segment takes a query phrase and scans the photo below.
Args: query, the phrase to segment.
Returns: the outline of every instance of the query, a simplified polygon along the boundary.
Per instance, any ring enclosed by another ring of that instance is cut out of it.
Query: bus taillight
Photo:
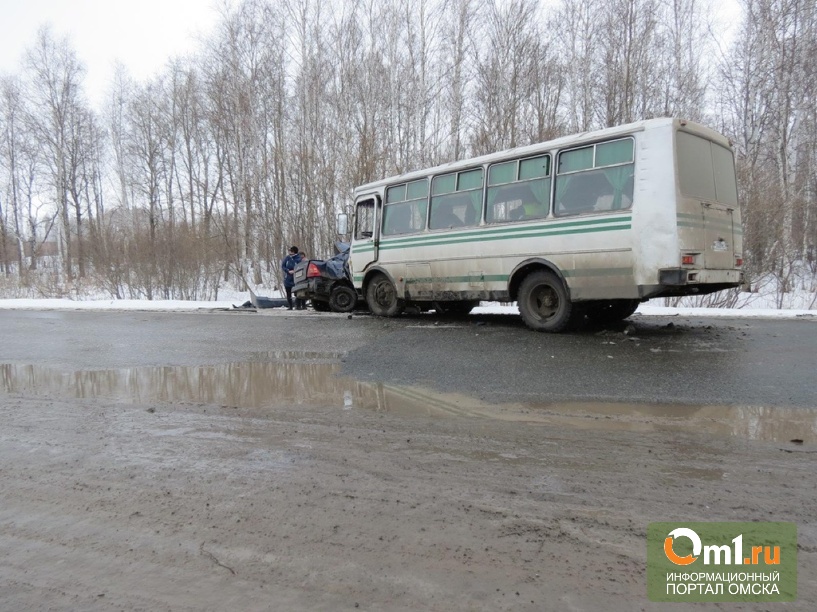
[[[683,255],[681,261],[683,266],[684,265],[693,265],[695,262],[695,256],[693,255]]]
[[[307,278],[317,277],[321,276],[320,270],[315,263],[309,262],[307,269]]]
[[[735,267],[741,267],[743,264],[743,258],[739,256],[736,256],[735,261]]]

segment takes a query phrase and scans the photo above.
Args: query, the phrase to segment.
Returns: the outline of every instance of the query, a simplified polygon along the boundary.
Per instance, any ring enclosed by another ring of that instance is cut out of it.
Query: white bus
[[[360,186],[354,190],[354,213],[349,261],[355,287],[376,316],[396,316],[408,305],[450,313],[467,313],[482,300],[517,302],[522,319],[531,330],[562,332],[580,317],[617,321],[631,315],[641,301],[655,297],[706,294],[742,284],[742,231],[733,152],[728,139],[713,130],[685,120],[661,118],[586,133],[408,173]]]

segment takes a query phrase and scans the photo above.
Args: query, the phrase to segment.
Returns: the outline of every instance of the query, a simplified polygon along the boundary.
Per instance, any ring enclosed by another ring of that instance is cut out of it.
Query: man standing
[[[292,246],[289,250],[289,254],[283,259],[281,267],[284,272],[284,285],[286,293],[286,297],[289,311],[293,309],[292,298],[292,289],[295,283],[294,278],[294,270],[297,264],[303,260],[302,254],[300,254],[297,246]],[[296,298],[296,309],[301,310],[305,309],[304,301]]]

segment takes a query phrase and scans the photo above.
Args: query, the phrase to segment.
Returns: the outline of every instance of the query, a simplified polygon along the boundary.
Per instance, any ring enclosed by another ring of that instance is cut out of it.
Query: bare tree
[[[566,120],[561,113],[562,101],[565,95],[565,67],[560,61],[560,47],[552,41],[558,40],[558,32],[561,26],[558,20],[547,17],[541,32],[533,46],[532,88],[530,99],[533,116],[529,126],[528,141],[533,142],[541,142],[564,134],[566,130]]]
[[[594,123],[594,111],[598,77],[596,73],[596,58],[599,52],[598,33],[600,27],[598,13],[602,5],[602,0],[577,0],[573,2],[564,2],[557,15],[557,19],[560,25],[558,32],[559,47],[563,50],[565,83],[564,109],[568,131],[577,132],[590,130]]]
[[[732,137],[737,149],[749,271],[780,279],[781,297],[804,266],[817,261],[817,110],[814,106],[817,60],[814,0],[742,0],[745,18],[734,43],[720,60],[717,82],[712,77],[713,36],[709,28],[711,4],[701,0],[489,0],[346,0],[340,3],[286,0],[240,0],[222,5],[220,23],[201,54],[172,60],[154,77],[137,84],[120,68],[101,121],[82,96],[83,69],[67,41],[55,40],[47,29],[40,31],[19,77],[0,83],[0,237],[0,256],[5,274],[38,266],[38,252],[58,218],[65,277],[90,275],[115,296],[212,296],[224,282],[277,283],[278,261],[292,242],[318,257],[331,249],[335,213],[347,207],[353,186],[412,169],[585,130],[661,115],[680,116],[712,124]]]
[[[64,270],[69,281],[74,277],[73,265],[75,256],[79,264],[80,277],[84,275],[84,262],[82,248],[82,225],[83,217],[82,204],[79,198],[78,182],[81,178],[78,173],[78,165],[81,159],[83,124],[89,118],[82,94],[84,68],[77,59],[67,40],[56,41],[46,27],[38,31],[36,43],[27,53],[26,65],[30,72],[33,126],[46,151],[44,158],[53,192],[53,199],[62,219],[62,238],[64,246]]]
[[[812,162],[817,148],[814,125],[814,81],[817,76],[815,42],[815,3],[799,0],[746,0],[744,4],[744,20],[731,53],[720,69],[725,92],[725,108],[729,111],[731,132],[735,134],[740,155],[747,245],[750,256],[750,269],[757,275],[772,273],[778,281],[778,305],[782,305],[784,299],[817,237],[814,225],[815,191]]]
[[[480,154],[520,145],[527,131],[524,123],[535,80],[536,68],[535,63],[539,33],[534,27],[537,4],[535,0],[513,0],[509,2],[492,2],[485,9],[485,44],[476,50],[475,125],[472,140],[473,153]]]
[[[0,256],[6,276],[11,275],[11,252],[13,251],[21,276],[23,271],[24,238],[21,220],[22,213],[21,198],[22,183],[24,179],[21,167],[24,144],[23,136],[24,132],[22,116],[24,112],[19,81],[10,77],[0,80],[0,167],[5,171],[7,187],[0,198]]]
[[[266,249],[259,248],[259,219],[264,219],[263,183],[265,178],[262,171],[267,153],[268,134],[265,110],[270,108],[264,98],[278,94],[270,89],[270,84],[282,82],[273,76],[281,60],[282,28],[278,26],[277,17],[284,8],[280,5],[270,6],[258,0],[249,0],[233,11],[225,12],[224,21],[211,47],[206,72],[209,118],[212,130],[221,143],[221,156],[223,176],[218,182],[221,192],[225,223],[222,227],[227,266],[241,271],[248,266],[260,271],[260,253]],[[242,271],[240,278],[246,278]]]
[[[714,75],[704,67],[706,58],[714,55],[715,51],[711,31],[710,5],[700,0],[668,0],[660,14],[660,35],[656,68],[658,81],[657,103],[655,110],[662,115],[681,117],[704,122],[706,113],[706,82]]]
[[[466,119],[468,90],[467,85],[471,72],[469,57],[473,57],[472,25],[476,17],[477,3],[473,0],[450,0],[445,12],[448,16],[444,41],[441,47],[445,69],[443,76],[445,82],[443,107],[449,120],[450,160],[461,159],[465,154],[464,136],[466,127]]]

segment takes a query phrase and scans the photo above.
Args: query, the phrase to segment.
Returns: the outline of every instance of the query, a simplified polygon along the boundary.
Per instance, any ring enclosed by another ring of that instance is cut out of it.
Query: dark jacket
[[[284,259],[281,266],[284,273],[284,287],[293,287],[295,283],[294,279],[294,275],[289,273],[292,270],[303,260],[303,254],[299,253],[294,255],[288,254]]]

